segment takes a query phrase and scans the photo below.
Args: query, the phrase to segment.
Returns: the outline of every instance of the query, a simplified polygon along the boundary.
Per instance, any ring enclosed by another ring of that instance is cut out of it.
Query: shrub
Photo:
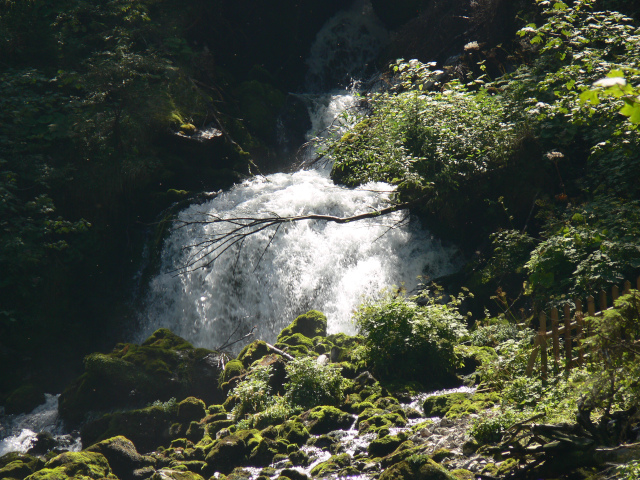
[[[286,392],[285,396],[292,406],[301,407],[305,410],[320,405],[338,405],[342,399],[342,389],[343,379],[340,370],[329,364],[321,365],[313,357],[300,357],[289,362],[286,366],[288,381],[285,386]]]
[[[429,382],[446,380],[452,373],[457,364],[453,347],[460,338],[467,333],[464,315],[460,314],[458,308],[461,297],[452,299],[449,303],[439,303],[441,298],[429,295],[428,291],[416,297],[407,298],[398,291],[384,293],[378,300],[368,300],[359,307],[355,314],[355,321],[360,334],[365,337],[365,356],[367,364],[377,375],[389,379],[401,378]]]

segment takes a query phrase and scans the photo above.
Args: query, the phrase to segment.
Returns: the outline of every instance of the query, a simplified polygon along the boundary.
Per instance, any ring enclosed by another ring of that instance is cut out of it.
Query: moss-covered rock
[[[246,370],[241,360],[236,359],[228,361],[225,366],[224,370],[221,374],[219,380],[219,384],[222,388],[222,385],[228,382],[233,378],[238,377],[245,373]]]
[[[457,393],[453,393],[442,395],[437,395],[426,398],[423,404],[423,412],[426,417],[444,417],[454,404],[460,404],[471,397],[471,394],[467,393],[455,392]]]
[[[173,397],[180,400],[192,395],[209,403],[219,403],[223,398],[223,393],[216,386],[220,371],[219,353],[195,347],[166,329],[159,329],[141,345],[131,344],[118,344],[110,354],[94,353],[85,358],[85,373],[78,378],[64,391],[59,400],[59,410],[61,418],[73,425],[79,423],[89,411],[112,410],[116,408],[139,407],[157,400],[165,401]]]
[[[415,454],[396,464],[385,470],[379,478],[381,480],[454,480],[455,478],[443,468],[426,455]]]
[[[333,406],[319,406],[307,411],[300,416],[300,417],[311,434],[320,434],[327,433],[334,430],[348,428],[353,423],[353,419],[351,415]]]
[[[488,393],[478,393],[474,394],[460,402],[455,403],[450,407],[446,413],[446,418],[457,418],[461,416],[479,412],[500,403],[500,398],[498,393],[494,392],[490,392]]]
[[[371,442],[368,447],[368,452],[370,457],[383,457],[388,455],[395,451],[406,439],[406,436],[388,435],[381,438],[376,439]]]
[[[116,436],[92,445],[85,450],[87,452],[93,452],[102,454],[107,460],[114,474],[121,480],[134,480],[133,471],[147,466],[151,466],[155,464],[154,458],[148,457],[144,457],[138,453],[133,442],[123,436]]]
[[[194,397],[189,397],[178,403],[177,417],[180,422],[188,422],[201,420],[206,416],[206,404],[201,400]]]
[[[243,466],[251,457],[255,458],[259,457],[265,447],[260,445],[263,439],[257,430],[241,430],[230,435],[215,441],[205,450],[207,467],[203,471],[209,476],[217,471],[225,474],[229,473],[236,467]]]
[[[151,480],[204,480],[202,476],[197,473],[192,472],[192,471],[173,468],[162,468],[157,471],[151,476]]]
[[[45,402],[45,396],[43,390],[32,384],[25,384],[10,393],[4,402],[5,412],[7,414],[17,414],[30,412],[35,408]]]
[[[121,435],[132,441],[139,450],[146,452],[153,450],[160,446],[168,446],[172,439],[180,437],[180,430],[170,428],[177,423],[177,406],[174,402],[169,404],[152,406],[143,409],[107,414],[96,420],[85,424],[81,430],[82,445],[89,446],[100,441]]]
[[[102,478],[117,479],[117,477],[113,474],[106,458],[101,453],[82,451],[84,452],[66,452],[55,457],[45,464],[44,468],[25,478],[32,480],[63,480],[67,477],[84,477],[98,480]]]
[[[307,350],[312,350],[314,347],[313,340],[305,336],[300,333],[295,333],[289,336],[279,336],[277,345],[293,347],[298,346],[304,346]]]
[[[372,432],[377,432],[382,428],[401,427],[405,426],[407,422],[405,414],[401,408],[391,411],[378,408],[367,408],[358,415],[356,423],[358,430],[361,434]]]
[[[281,342],[281,339],[291,336],[298,333],[310,339],[312,339],[317,336],[325,337],[327,334],[327,320],[324,314],[316,310],[312,310],[297,317],[290,325],[283,329],[278,337],[278,342]]]
[[[283,439],[288,443],[292,443],[299,446],[305,443],[310,436],[310,433],[303,422],[297,417],[296,417],[286,421],[276,428],[278,435],[278,437]]]
[[[334,455],[327,460],[316,465],[309,473],[314,477],[319,477],[321,478],[329,476],[333,473],[336,473],[351,465],[352,460],[349,454],[343,453],[344,454]]]
[[[247,369],[256,361],[262,358],[270,353],[269,348],[265,342],[261,340],[257,340],[244,347],[236,359],[241,362],[244,368]]]
[[[309,480],[309,477],[305,474],[297,470],[288,468],[286,468],[282,470],[281,475],[282,476],[291,480]]]
[[[0,457],[0,479],[14,479],[21,480],[30,475],[44,466],[45,462],[38,458],[31,455],[16,452],[12,452]]]

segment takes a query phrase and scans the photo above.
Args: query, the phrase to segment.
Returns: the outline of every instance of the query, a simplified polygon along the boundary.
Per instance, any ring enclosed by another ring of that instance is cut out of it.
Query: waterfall
[[[457,267],[455,249],[445,247],[417,224],[404,221],[406,213],[400,212],[377,218],[345,224],[309,220],[284,224],[275,232],[274,228],[258,232],[237,243],[213,260],[211,256],[199,262],[200,267],[180,271],[200,250],[202,244],[228,227],[205,222],[212,217],[237,218],[304,215],[310,213],[346,217],[382,208],[387,205],[393,187],[383,183],[372,183],[353,189],[335,185],[329,177],[329,167],[325,164],[315,169],[251,178],[202,204],[192,205],[179,214],[179,221],[192,223],[173,230],[164,243],[160,271],[149,283],[136,340],[141,341],[158,328],[166,327],[198,346],[216,348],[253,331],[251,338],[274,342],[278,332],[297,316],[313,308],[327,314],[329,332],[355,333],[351,315],[365,297],[378,294],[384,288],[403,284],[409,292],[417,286],[421,275],[432,279],[453,272]],[[372,57],[375,45],[383,45],[384,39],[369,40],[370,49],[361,49],[362,36],[378,38],[385,35],[374,16],[368,0],[359,0],[351,9],[336,15],[318,35],[309,62],[313,85],[327,85],[330,80],[318,79],[323,57],[327,68],[337,62],[330,45],[351,45],[350,55],[343,54],[354,66],[347,73],[363,70]],[[313,135],[324,130],[344,109],[355,106],[355,99],[351,92],[344,90],[321,96],[315,94],[309,108]],[[232,350],[237,351],[243,344],[236,344]],[[331,34],[339,36],[330,41]]]

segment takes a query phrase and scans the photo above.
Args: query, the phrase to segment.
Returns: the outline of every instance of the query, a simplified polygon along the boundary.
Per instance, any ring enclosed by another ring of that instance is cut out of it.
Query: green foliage
[[[480,326],[476,328],[469,334],[469,338],[471,345],[480,347],[485,346],[494,347],[509,340],[517,340],[519,336],[519,329],[514,325],[507,323],[496,323],[488,325]]]
[[[433,295],[428,291],[416,297],[407,298],[399,291],[385,292],[378,300],[369,300],[362,304],[354,314],[354,319],[359,332],[365,337],[366,361],[374,373],[385,378],[404,378],[428,382],[445,380],[454,370],[457,363],[453,347],[466,333],[465,317],[457,310],[464,294],[445,303],[437,291]]]
[[[288,381],[285,385],[286,394],[285,396],[292,406],[300,407],[305,410],[319,405],[339,405],[342,401],[344,381],[338,368],[330,364],[320,364],[312,357],[299,357],[287,363],[286,370]]]
[[[553,299],[555,293],[566,293],[578,297],[592,294],[609,285],[621,283],[640,267],[640,204],[636,201],[624,202],[611,197],[599,196],[583,205],[567,209],[558,220],[548,221],[547,238],[536,246],[525,266],[529,274],[530,288]]]
[[[614,478],[622,480],[640,480],[640,460],[635,460],[625,464],[620,465],[615,468],[615,474],[616,474]]]
[[[594,352],[590,359],[592,375],[589,380],[589,398],[594,407],[600,408],[608,415],[613,407],[625,409],[638,405],[640,389],[640,363],[638,359],[640,355],[640,349],[637,342],[640,337],[640,294],[634,290],[629,294],[621,296],[615,303],[615,308],[605,311],[601,317],[587,317],[587,323],[592,333],[585,341],[586,348]]]
[[[271,373],[271,366],[258,365],[254,367],[246,377],[236,385],[229,395],[237,398],[237,402],[231,412],[236,422],[242,419],[247,415],[262,411],[270,404],[271,398],[271,388],[268,383]]]
[[[510,155],[510,148],[516,138],[516,129],[502,103],[484,90],[474,93],[455,83],[451,83],[443,92],[432,93],[417,89],[399,93],[388,92],[372,96],[367,100],[372,113],[359,123],[347,134],[330,142],[328,149],[335,161],[332,172],[333,178],[348,185],[354,185],[372,181],[385,181],[399,185],[401,192],[420,192],[429,188],[436,188],[434,197],[445,196],[478,176],[504,165]],[[401,66],[405,75],[423,77],[427,67],[418,62]]]
[[[512,412],[508,411],[504,413],[494,416],[482,416],[473,420],[468,433],[475,438],[480,445],[487,444],[496,443],[500,441],[507,428],[517,422],[516,417]]]

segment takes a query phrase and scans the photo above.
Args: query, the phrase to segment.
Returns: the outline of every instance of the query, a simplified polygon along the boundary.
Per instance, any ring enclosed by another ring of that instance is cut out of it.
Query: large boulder
[[[70,477],[97,479],[109,478],[108,479],[118,480],[116,476],[112,473],[110,466],[106,458],[101,454],[94,452],[65,452],[53,458],[47,463],[44,468],[27,477],[28,480],[60,480]]]
[[[144,457],[138,453],[134,444],[130,440],[123,436],[116,436],[93,445],[84,451],[102,454],[107,460],[114,474],[121,480],[135,480],[134,471],[138,469],[153,465],[155,461],[150,457]]]
[[[315,310],[311,310],[304,314],[297,317],[290,325],[283,329],[278,337],[278,341],[280,342],[282,338],[289,337],[297,333],[302,335],[307,338],[312,339],[317,336],[325,337],[327,334],[327,317],[322,313]]]
[[[218,353],[203,348],[195,348],[185,340],[166,329],[159,329],[141,345],[133,344],[118,344],[110,354],[94,353],[85,358],[85,372],[64,391],[59,400],[59,411],[61,418],[73,426],[80,423],[89,411],[107,411],[120,408],[133,408],[142,406],[158,400],[165,401],[171,398],[183,399],[189,396],[195,396],[209,403],[221,403],[224,395],[217,385],[222,363]]]

